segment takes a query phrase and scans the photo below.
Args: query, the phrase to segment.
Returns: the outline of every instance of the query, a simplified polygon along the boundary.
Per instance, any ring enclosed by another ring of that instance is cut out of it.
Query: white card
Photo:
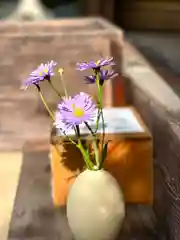
[[[143,133],[144,131],[143,127],[141,126],[133,112],[130,108],[105,108],[104,107],[103,112],[105,127],[105,133],[108,134],[114,134],[112,133],[118,134],[116,133],[122,134],[139,133]],[[80,126],[80,130],[81,134],[89,134],[89,131],[85,125],[86,124],[81,124]],[[91,122],[89,122],[89,124],[94,131],[96,127],[96,117],[95,120]],[[99,123],[99,127],[97,133],[102,133],[102,120],[100,120]],[[67,133],[67,135],[74,135],[74,130],[72,130]],[[58,133],[61,135],[63,134]]]

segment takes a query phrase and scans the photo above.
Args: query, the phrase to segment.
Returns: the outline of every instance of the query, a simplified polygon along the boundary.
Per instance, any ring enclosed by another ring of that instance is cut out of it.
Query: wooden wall
[[[79,4],[81,7],[82,11],[85,16],[101,16],[111,21],[114,21],[115,11],[114,13],[114,8],[115,0],[79,0]]]
[[[142,30],[146,29],[159,30],[180,30],[180,0],[120,0],[122,1],[115,0],[115,19],[118,24],[123,27],[127,29]]]
[[[174,31],[180,30],[180,0],[79,0],[79,3],[85,16],[102,16],[111,21],[126,29],[141,30],[158,30],[169,31],[176,30]]]

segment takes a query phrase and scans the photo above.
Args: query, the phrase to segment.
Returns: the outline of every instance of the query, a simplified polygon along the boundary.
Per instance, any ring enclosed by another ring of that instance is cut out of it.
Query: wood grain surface
[[[50,175],[50,169],[48,155],[48,151],[32,151],[32,147],[31,150],[26,152],[23,157],[23,161],[16,198],[14,204],[13,212],[10,225],[8,240],[31,240],[29,239],[38,240],[72,240],[71,232],[68,226],[67,220],[64,208],[54,208],[52,202],[51,196]],[[151,206],[134,204],[127,205],[126,216],[123,227],[117,240],[130,240],[134,239],[139,240],[167,239],[160,237],[165,237],[163,232],[159,226],[162,226],[161,218],[158,220]]]
[[[16,194],[20,175],[23,158],[23,154],[20,152],[1,152],[0,155],[0,208],[0,239],[3,240],[7,240],[7,239],[9,228],[11,217],[13,211],[15,199]]]

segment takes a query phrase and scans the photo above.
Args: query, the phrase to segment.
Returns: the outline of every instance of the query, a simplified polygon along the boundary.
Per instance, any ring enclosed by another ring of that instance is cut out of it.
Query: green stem
[[[100,91],[100,77],[99,73],[100,75],[99,71],[95,71],[96,78],[96,82],[98,90],[98,114],[96,122],[96,128],[95,132],[97,132],[99,127],[99,122],[101,113],[100,108],[101,104],[100,97],[100,93],[99,95]]]
[[[51,87],[57,95],[61,98],[62,98],[61,94],[59,93],[57,89],[56,89],[52,83],[52,81],[50,80],[47,82],[49,83]]]
[[[96,122],[96,125],[95,134],[98,130],[99,126],[99,122],[101,114],[100,108],[98,108],[98,114]]]
[[[88,169],[92,170],[93,169],[93,165],[90,159],[90,157],[85,150],[82,143],[80,133],[79,126],[77,125],[75,129],[78,139],[78,144],[77,146],[81,152],[85,162]]]
[[[103,153],[104,144],[105,134],[105,126],[103,113],[103,109],[101,107],[101,111],[102,125],[103,129],[102,140],[101,144],[102,148],[102,153]],[[102,158],[102,154],[101,155],[101,160]]]
[[[99,95],[100,101],[100,109],[101,113],[102,125],[103,129],[102,144],[104,145],[105,131],[104,117],[103,114],[103,105],[102,107],[103,103],[102,105],[103,91],[103,85],[101,85],[100,88],[100,95],[99,93],[100,97]]]
[[[63,72],[61,71],[59,71],[61,79],[62,84],[64,91],[65,97],[68,98],[68,94],[65,82],[63,76]]]
[[[48,106],[42,93],[39,86],[37,84],[36,88],[37,87],[41,100],[50,116],[53,122],[55,122],[55,118],[53,113],[49,107]],[[65,136],[67,137],[70,142],[76,145],[76,142],[75,142],[61,129],[60,129]]]
[[[78,139],[78,145],[77,146],[81,152],[87,167],[87,168],[91,170],[93,167],[92,163],[91,165],[90,162],[87,156],[85,149],[83,147],[81,140]]]
[[[42,93],[39,87],[38,90],[41,100],[45,107],[51,118],[53,122],[55,122],[55,118],[53,113],[49,107],[48,106]]]
[[[99,160],[99,154],[97,140],[96,134],[95,134],[87,122],[85,122],[85,124],[91,133],[93,140],[93,147],[95,155],[95,160],[97,168],[98,170],[99,168],[100,163]]]
[[[102,120],[102,125],[103,129],[102,138],[101,144],[102,150],[102,152],[104,147],[105,131],[105,126],[103,112],[103,105],[102,101],[103,97],[103,85],[100,85],[100,74],[99,71],[95,72],[96,76],[96,80],[98,91],[98,104],[99,102],[98,111],[98,115],[96,125],[97,128],[99,125],[100,116]],[[98,128],[97,129],[98,131]]]

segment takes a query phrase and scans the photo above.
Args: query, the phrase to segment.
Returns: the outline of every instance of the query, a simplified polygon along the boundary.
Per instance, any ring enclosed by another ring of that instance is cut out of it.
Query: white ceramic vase
[[[123,221],[125,216],[125,205],[123,195],[121,190],[117,182],[111,174],[104,170],[93,171],[89,170],[86,170],[78,176],[71,188],[68,196],[67,203],[67,216],[70,227],[75,240],[115,240],[122,226]]]

